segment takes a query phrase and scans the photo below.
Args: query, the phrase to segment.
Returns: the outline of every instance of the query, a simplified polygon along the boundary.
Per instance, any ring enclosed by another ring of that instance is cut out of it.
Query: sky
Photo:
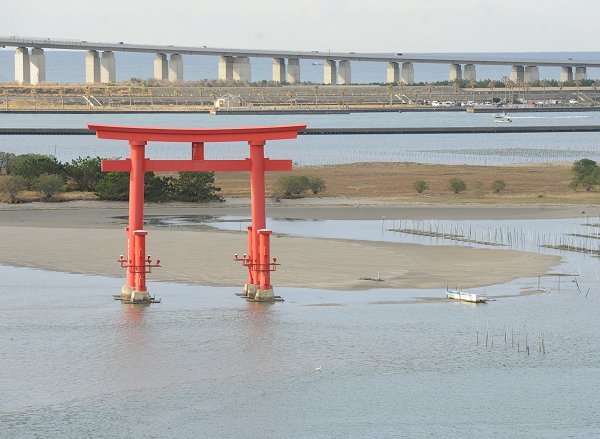
[[[22,36],[106,42],[201,46],[251,49],[426,53],[431,52],[569,52],[600,51],[597,27],[600,14],[600,0],[307,0],[42,0],[0,0],[0,36]]]

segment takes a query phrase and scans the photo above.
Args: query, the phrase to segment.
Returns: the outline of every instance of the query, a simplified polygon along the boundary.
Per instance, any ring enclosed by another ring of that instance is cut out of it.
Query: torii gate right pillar
[[[261,236],[266,227],[266,206],[264,152],[265,141],[249,141],[250,150],[251,172],[251,206],[252,226],[248,229],[249,235],[251,267],[249,279],[249,283],[246,287],[247,296],[251,299],[258,301],[274,301],[274,293],[270,281],[270,266],[268,261],[266,267],[261,256],[264,256],[264,243],[265,238]],[[263,245],[261,249],[261,241]]]

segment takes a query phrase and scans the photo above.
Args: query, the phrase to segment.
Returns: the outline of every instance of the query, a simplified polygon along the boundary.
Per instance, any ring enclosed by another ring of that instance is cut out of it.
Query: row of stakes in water
[[[600,234],[596,232],[592,234],[580,233],[574,230],[570,233],[546,233],[535,230],[528,230],[504,227],[477,227],[472,225],[458,224],[441,224],[428,221],[404,220],[390,228],[386,228],[388,231],[464,243],[476,244],[485,246],[506,247],[523,250],[530,250],[543,248],[582,253],[600,257]]]
[[[503,348],[506,352],[509,348],[513,351],[516,347],[517,352],[523,352],[529,355],[536,350],[539,354],[546,355],[545,333],[539,330],[537,334],[537,339],[530,340],[530,335],[526,325],[517,327],[516,332],[514,327],[511,327],[510,334],[506,325],[500,334],[490,331],[488,322],[486,327],[485,334],[480,333],[479,326],[477,323],[476,332],[476,342],[477,346],[484,346],[490,349],[497,347]],[[500,336],[500,342],[496,340]]]

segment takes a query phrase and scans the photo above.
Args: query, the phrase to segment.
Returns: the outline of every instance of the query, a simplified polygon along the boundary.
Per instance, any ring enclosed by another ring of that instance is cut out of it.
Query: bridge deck
[[[493,58],[460,54],[427,55],[403,53],[400,57],[396,54],[375,53],[336,52],[243,49],[227,48],[218,48],[203,46],[198,47],[184,46],[135,44],[120,42],[116,43],[94,42],[31,37],[0,37],[0,46],[7,47],[31,47],[86,51],[87,50],[156,53],[194,55],[235,56],[248,57],[283,58],[313,59],[320,60],[333,59],[338,60],[342,59],[354,61],[432,63],[449,64],[507,65],[550,66],[574,66],[600,67],[600,60],[582,59],[577,60],[572,58],[560,59],[518,58]]]

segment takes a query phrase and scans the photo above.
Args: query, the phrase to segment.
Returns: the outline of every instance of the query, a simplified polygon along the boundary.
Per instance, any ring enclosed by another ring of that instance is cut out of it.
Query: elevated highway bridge
[[[476,65],[504,65],[510,67],[509,78],[515,82],[533,83],[539,81],[539,66],[561,68],[560,81],[587,80],[587,67],[600,67],[600,60],[575,60],[571,58],[560,59],[487,57],[458,54],[429,55],[402,53],[389,54],[383,53],[333,52],[221,48],[202,46],[197,47],[187,46],[136,44],[121,42],[112,43],[32,37],[0,37],[0,47],[15,47],[15,81],[21,84],[39,84],[45,81],[45,49],[75,50],[85,52],[86,83],[108,83],[116,81],[116,69],[115,52],[129,52],[154,53],[154,78],[163,81],[183,81],[183,55],[194,56],[218,56],[218,79],[251,82],[251,58],[273,58],[272,79],[276,82],[294,84],[301,82],[301,72],[299,60],[303,59],[323,61],[323,84],[351,84],[351,62],[382,62],[386,69],[386,83],[402,82],[408,84],[414,83],[414,64],[449,64],[449,80],[477,80]]]

